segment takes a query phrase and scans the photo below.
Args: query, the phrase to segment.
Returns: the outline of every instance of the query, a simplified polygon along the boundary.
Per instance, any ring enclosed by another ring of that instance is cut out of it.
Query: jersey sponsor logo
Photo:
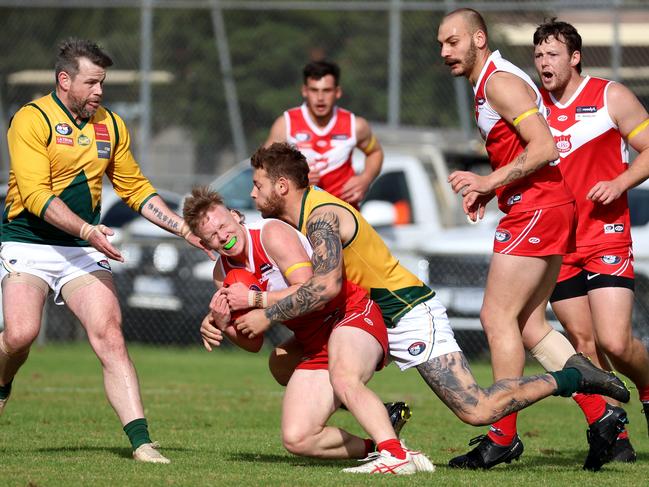
[[[272,265],[268,263],[262,263],[260,266],[260,272],[263,273],[267,272],[271,270],[272,270]]]
[[[577,106],[576,109],[575,120],[580,120],[588,118],[595,117],[597,113],[597,106]]]
[[[566,135],[554,136],[555,143],[558,151],[561,153],[569,152],[572,147],[570,139],[572,135],[568,134]]]
[[[566,121],[568,118],[568,116],[564,114],[565,115],[561,115],[557,117],[557,120],[561,122]]]
[[[601,257],[602,262],[605,264],[609,265],[613,265],[617,264],[622,260],[621,257],[614,255],[605,255]]]
[[[366,317],[365,316],[364,321],[370,326],[374,326],[374,324],[372,320]]]
[[[495,233],[495,240],[502,243],[502,242],[506,242],[510,240],[511,238],[511,233],[504,229],[497,229]]]
[[[99,142],[96,142],[98,158],[109,159],[110,159],[111,153],[111,144],[108,142],[103,142],[97,141]]]
[[[311,139],[311,135],[309,133],[303,132],[299,132],[295,134],[295,139],[299,142],[303,142],[307,141]]]
[[[72,138],[68,137],[58,136],[56,138],[56,143],[59,144],[65,145],[74,146],[74,142]]]
[[[71,134],[73,130],[71,126],[69,124],[65,123],[60,123],[55,126],[55,130],[58,134],[63,135],[69,135]]]
[[[416,356],[422,353],[426,348],[426,344],[423,342],[413,342],[408,348],[408,353],[413,356]]]
[[[537,237],[530,237],[528,240],[528,242],[532,244],[536,244],[540,243],[541,239]]]
[[[331,135],[331,139],[334,140],[347,140],[349,139],[349,135],[345,134],[333,134],[335,135]]]
[[[98,260],[97,265],[105,269],[110,271],[111,269],[111,267],[109,262],[107,259],[103,259],[99,261]]]
[[[604,234],[623,233],[624,231],[624,224],[622,223],[614,223],[610,224],[604,224]]]
[[[511,196],[507,199],[507,205],[510,206],[521,202],[522,200],[522,194],[518,193]]]
[[[110,136],[107,128],[106,125],[102,124],[93,124],[94,131],[95,133],[95,137],[97,141],[110,141]]]
[[[87,146],[91,144],[91,139],[88,137],[82,134],[77,138],[77,143],[81,146]]]

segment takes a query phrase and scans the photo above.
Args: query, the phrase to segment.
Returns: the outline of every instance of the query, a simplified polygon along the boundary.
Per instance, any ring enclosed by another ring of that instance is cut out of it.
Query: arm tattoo
[[[313,247],[313,254],[311,258],[313,267],[313,277],[305,283],[294,293],[281,300],[274,305],[265,309],[265,315],[271,322],[284,321],[301,316],[314,311],[330,300],[324,297],[327,286],[327,281],[333,278],[338,282],[342,282],[342,246],[340,238],[338,217],[333,213],[326,213],[317,216],[307,223],[307,235]]]
[[[483,389],[476,383],[464,354],[457,352],[437,357],[417,366],[419,373],[429,386],[444,403],[457,415],[461,417],[480,417],[482,423],[487,424],[526,407],[547,395],[538,391],[542,383],[549,385],[552,391],[555,387],[552,377],[548,374],[510,379],[501,379],[488,388]]]
[[[166,215],[160,208],[151,202],[147,202],[147,208],[152,212],[154,216],[162,226],[176,232],[180,231],[181,226],[179,221],[170,216]]]

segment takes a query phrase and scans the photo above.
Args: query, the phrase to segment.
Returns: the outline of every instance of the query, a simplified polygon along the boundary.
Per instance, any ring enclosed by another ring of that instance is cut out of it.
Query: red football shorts
[[[520,212],[507,214],[500,221],[495,233],[493,251],[500,254],[541,257],[555,255],[564,255],[575,250],[575,206],[573,202],[562,205],[525,212]]]
[[[608,275],[634,279],[633,257],[632,246],[628,244],[612,243],[607,244],[603,244],[579,248],[574,252],[564,256],[557,282],[561,282],[577,275],[583,270],[587,271],[587,276]]]
[[[377,340],[383,349],[383,360],[377,365],[376,370],[381,370],[386,364],[389,357],[389,349],[387,331],[380,309],[377,304],[366,295],[361,299],[354,299],[346,304],[346,313],[333,324],[332,330],[342,326],[349,326],[359,328],[367,332]],[[303,345],[305,351],[303,361],[295,368],[309,370],[324,369],[328,369],[328,344],[324,343],[318,350],[309,350],[310,347]]]

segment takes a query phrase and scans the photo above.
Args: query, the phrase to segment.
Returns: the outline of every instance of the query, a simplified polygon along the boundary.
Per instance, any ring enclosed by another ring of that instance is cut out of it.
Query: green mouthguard
[[[237,240],[238,239],[234,236],[224,245],[223,249],[228,250],[232,248],[236,244]]]

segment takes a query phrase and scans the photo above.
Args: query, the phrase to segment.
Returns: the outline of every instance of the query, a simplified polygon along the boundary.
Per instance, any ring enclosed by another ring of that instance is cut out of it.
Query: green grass
[[[266,368],[266,353],[255,355],[217,350],[210,355],[201,349],[129,348],[138,370],[152,437],[162,443],[162,451],[173,460],[171,465],[144,465],[131,461],[129,443],[104,396],[99,364],[87,345],[36,347],[15,381],[12,398],[0,420],[0,486],[28,486],[246,485],[321,486],[358,485],[412,485],[416,482],[489,486],[532,484],[537,485],[642,485],[649,477],[647,426],[635,396],[627,408],[631,421],[629,430],[640,460],[634,465],[609,464],[598,474],[580,470],[586,454],[585,422],[579,409],[568,399],[550,398],[519,415],[519,430],[526,448],[521,461],[485,472],[455,471],[444,466],[452,456],[466,451],[468,440],[486,430],[464,425],[431,393],[415,371],[401,373],[393,365],[373,379],[372,386],[384,400],[407,400],[413,409],[413,417],[402,433],[412,448],[424,450],[438,467],[434,474],[418,474],[416,478],[368,478],[339,473],[349,462],[298,458],[287,453],[281,445],[279,427],[282,388],[273,382]],[[331,421],[361,435],[361,431],[349,413],[339,411]],[[474,371],[483,385],[490,383],[490,368],[486,363],[474,364]]]

